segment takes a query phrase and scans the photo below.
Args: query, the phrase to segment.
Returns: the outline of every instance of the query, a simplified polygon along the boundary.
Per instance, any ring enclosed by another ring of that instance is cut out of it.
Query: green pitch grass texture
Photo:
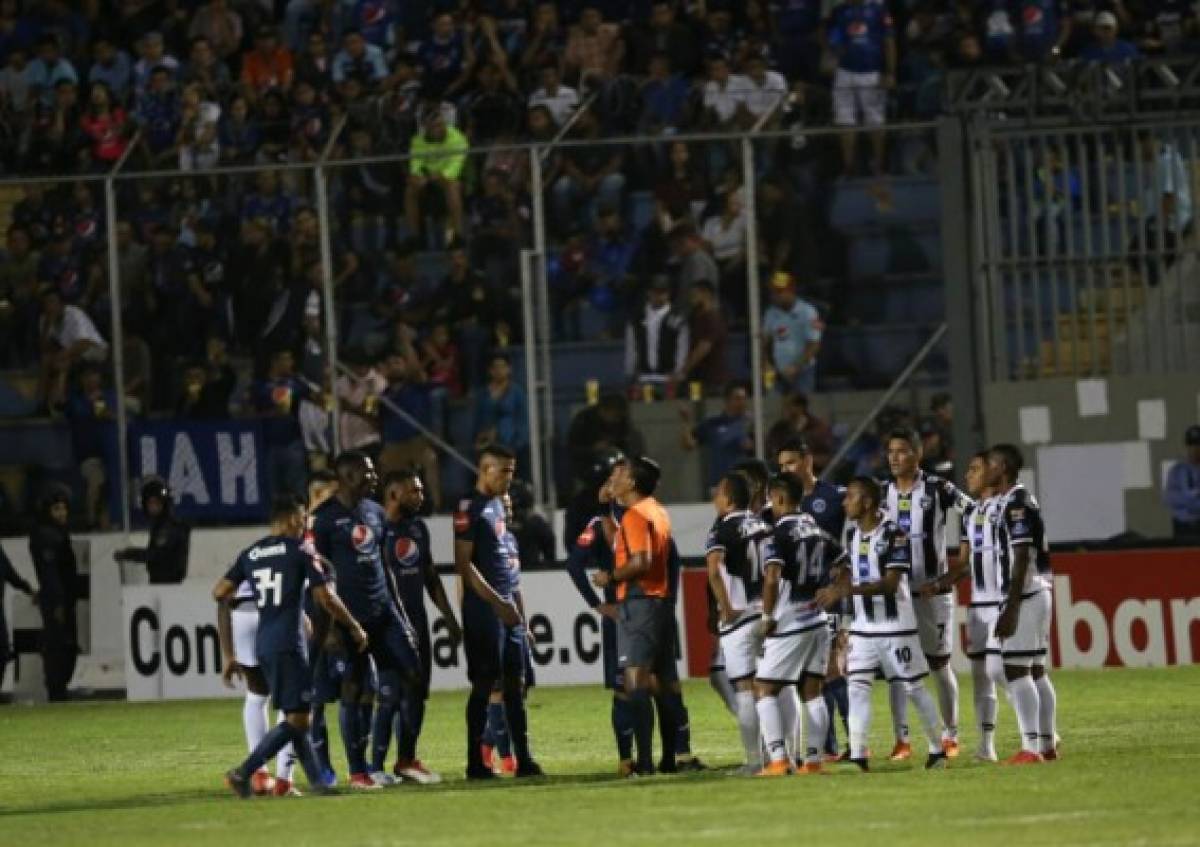
[[[534,690],[529,711],[536,755],[550,776],[543,780],[469,785],[462,780],[464,693],[437,694],[431,702],[420,755],[449,779],[440,787],[400,786],[367,795],[238,800],[222,785],[221,774],[244,756],[239,700],[143,704],[93,703],[0,708],[0,845],[181,845],[467,845],[784,844],[820,836],[824,843],[951,844],[1200,844],[1200,667],[1056,673],[1064,758],[1056,763],[1016,769],[973,762],[976,739],[969,677],[961,678],[963,755],[945,772],[925,773],[919,760],[895,765],[880,759],[890,750],[890,721],[882,685],[876,686],[871,747],[876,756],[870,775],[835,766],[833,775],[766,780],[735,777],[721,772],[617,781],[606,692],[598,687]],[[709,765],[730,767],[740,760],[737,728],[704,682],[690,682],[686,689],[696,751]],[[1002,758],[1016,751],[1015,719],[1002,694],[998,746]],[[335,767],[346,778],[334,705],[329,711]]]

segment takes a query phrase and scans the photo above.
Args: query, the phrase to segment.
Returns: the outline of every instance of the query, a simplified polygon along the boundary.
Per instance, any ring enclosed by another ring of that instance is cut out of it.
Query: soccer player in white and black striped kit
[[[986,481],[987,451],[982,451],[971,458],[966,473],[966,491],[975,500],[962,513],[960,550],[955,564],[950,571],[922,588],[922,596],[932,596],[954,585],[965,577],[970,577],[971,593],[968,612],[966,653],[971,662],[975,710],[980,737],[975,759],[993,762],[997,760],[994,743],[995,727],[998,709],[997,686],[1004,690],[1006,683],[999,642],[994,636],[994,627],[1004,595],[1000,579],[999,549],[996,538],[999,519],[997,508],[1000,501]]]
[[[925,768],[944,768],[947,757],[941,745],[936,708],[922,681],[930,671],[921,647],[909,584],[912,554],[908,535],[881,512],[881,490],[876,480],[858,476],[848,485],[845,503],[846,516],[856,524],[847,542],[848,565],[839,569],[833,584],[817,593],[815,600],[825,608],[846,597],[853,597],[853,621],[850,634],[847,674],[849,678],[851,762],[868,771],[867,744],[871,713],[871,685],[879,673],[891,684],[901,684],[916,707],[927,736],[929,752]]]
[[[987,464],[987,483],[997,491],[997,537],[1000,586],[1005,595],[994,627],[1021,736],[1022,749],[1005,764],[1032,764],[1059,758],[1056,728],[1056,692],[1046,672],[1051,618],[1050,574],[1049,552],[1041,509],[1034,496],[1016,480],[1024,462],[1020,451],[1012,444],[998,444],[989,449]]]
[[[890,431],[886,443],[887,461],[893,477],[884,487],[882,506],[886,516],[908,535],[912,549],[910,578],[921,647],[937,685],[940,709],[944,727],[942,746],[950,758],[957,757],[958,693],[957,679],[949,663],[953,651],[956,626],[954,596],[948,590],[925,597],[918,593],[926,583],[937,579],[948,570],[945,542],[947,514],[951,509],[963,510],[972,501],[950,481],[922,471],[919,466],[922,456],[920,436],[914,430],[901,428]],[[902,687],[893,685],[889,691],[896,741],[891,757],[896,760],[908,758],[911,753],[908,737],[907,706]]]

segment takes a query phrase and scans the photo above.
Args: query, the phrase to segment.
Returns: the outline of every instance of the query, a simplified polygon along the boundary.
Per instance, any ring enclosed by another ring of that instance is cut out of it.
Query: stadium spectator
[[[769,69],[766,48],[762,46],[750,52],[744,64],[745,72],[745,91],[742,98],[745,108],[756,125],[766,117],[771,116],[763,126],[767,128],[773,128],[779,125],[781,112],[780,107],[788,96],[788,84],[783,75],[776,71]]]
[[[691,285],[688,291],[690,307],[688,318],[689,352],[682,369],[685,380],[700,382],[703,391],[707,393],[725,384],[727,379],[726,352],[728,333],[724,316],[718,304],[716,290],[712,282],[701,279]]]
[[[74,674],[79,651],[76,611],[78,595],[78,568],[70,532],[70,494],[62,487],[56,487],[43,497],[38,507],[35,524],[29,539],[29,549],[37,579],[37,600],[42,619],[42,651],[45,682],[48,698],[51,702],[66,701],[68,686]]]
[[[77,384],[68,397],[63,410],[71,431],[72,454],[84,484],[84,521],[88,529],[107,531],[109,525],[106,498],[106,486],[110,475],[105,460],[107,451],[106,442],[113,434],[113,425],[117,409],[117,398],[113,391],[104,387],[103,375],[98,365],[87,363],[78,370]]]
[[[826,31],[828,47],[838,59],[833,85],[834,123],[841,127],[863,126],[876,129],[871,135],[873,154],[872,165],[874,174],[883,174],[885,137],[879,129],[886,121],[887,93],[896,83],[897,49],[892,20],[886,6],[878,0],[845,0],[831,13]],[[843,170],[845,174],[854,174],[856,170],[856,147],[857,133],[847,132],[842,137]]]
[[[670,292],[670,279],[660,273],[652,278],[642,311],[628,322],[625,331],[625,374],[629,383],[648,382],[674,384],[682,377],[689,349],[687,318],[672,307]]]
[[[703,104],[705,112],[705,128],[715,131],[731,131],[748,125],[745,96],[749,89],[748,81],[743,75],[731,73],[729,58],[721,53],[709,57],[707,63],[708,77],[703,87]]]
[[[447,100],[455,98],[468,83],[470,70],[475,60],[472,40],[450,12],[441,12],[434,17],[431,24],[431,37],[422,43],[417,52],[418,61],[422,71],[422,81],[429,96]]]
[[[688,452],[704,447],[705,491],[711,490],[739,460],[754,457],[753,422],[749,413],[749,390],[743,383],[731,383],[724,388],[721,411],[695,424],[693,418],[691,403],[681,402],[679,408],[682,423],[681,446]]]
[[[1062,0],[1021,0],[1016,5],[1020,22],[1014,45],[1017,56],[1021,59],[1034,62],[1059,59],[1062,55],[1072,35],[1073,23],[1068,4]]]
[[[1175,54],[1194,47],[1199,28],[1196,10],[1192,5],[1181,0],[1156,0],[1145,8],[1141,22],[1142,30],[1141,37],[1137,43],[1142,51],[1155,54]]]
[[[584,336],[620,337],[622,330],[622,318],[630,310],[626,302],[628,295],[628,277],[638,246],[636,239],[628,232],[616,207],[599,205],[594,229],[586,244],[584,263],[576,280],[586,293],[586,299],[591,311],[600,321],[599,325],[582,329]]]
[[[954,462],[953,421],[953,405],[951,395],[944,392],[938,392],[931,398],[930,413],[921,423],[920,432],[922,439],[922,465],[926,472],[953,479],[954,473],[946,467]]]
[[[229,109],[223,114],[218,125],[218,140],[221,164],[230,165],[243,165],[252,163],[256,160],[261,141],[261,130],[257,121],[251,114],[248,99],[238,95],[230,101]]]
[[[634,73],[645,74],[648,69],[650,56],[656,53],[665,53],[669,58],[671,68],[690,77],[699,71],[702,57],[696,31],[687,22],[678,19],[674,3],[667,0],[658,0],[652,4],[648,22],[644,25],[635,26],[631,33],[632,46],[629,67]]]
[[[544,64],[539,71],[540,86],[531,93],[528,99],[528,104],[530,111],[540,106],[545,107],[549,112],[555,125],[561,127],[568,121],[579,105],[580,99],[577,90],[561,82],[560,69],[556,61],[551,61]]]
[[[631,419],[629,405],[625,395],[619,392],[610,392],[601,395],[597,403],[586,406],[576,413],[569,426],[567,437],[567,447],[573,479],[582,484],[589,485],[596,456],[605,451],[618,450],[627,455],[637,456],[644,454],[645,446],[643,435],[634,425]]]
[[[75,67],[62,53],[58,38],[52,34],[45,34],[38,40],[36,57],[28,64],[26,74],[30,85],[31,95],[37,99],[43,107],[52,107],[55,101],[55,93],[60,83],[68,82],[74,85],[79,81]]]
[[[832,457],[834,449],[834,438],[832,430],[828,423],[809,411],[809,397],[801,392],[792,392],[785,398],[781,417],[768,431],[765,442],[765,451],[767,456],[777,456],[785,444],[796,438],[802,438],[808,446],[813,459],[814,471],[820,474]]]
[[[87,152],[92,170],[108,171],[124,153],[128,145],[129,128],[125,111],[113,102],[113,95],[106,83],[93,81],[90,92],[88,106],[81,119],[81,125],[84,135],[92,142]]]
[[[329,93],[333,84],[333,67],[334,57],[330,55],[328,42],[320,31],[314,31],[308,34],[305,48],[296,54],[294,78],[296,82],[304,82],[312,86],[323,97]]]
[[[484,145],[494,142],[502,135],[516,131],[521,111],[521,100],[518,86],[507,65],[488,59],[480,65],[476,75],[476,84],[472,93],[466,97],[463,109],[465,130],[475,145]]]
[[[710,285],[714,291],[718,291],[720,283],[720,272],[693,223],[685,220],[677,224],[669,233],[670,250],[677,262],[675,285],[675,297],[678,302],[687,303],[690,309],[692,303],[691,292],[693,288],[700,284]]]
[[[8,55],[4,66],[0,71],[0,101],[11,114],[10,119],[14,124],[18,124],[25,119],[27,112],[31,110],[35,99],[33,95],[28,63],[28,53],[20,49],[14,49]],[[11,167],[16,167],[12,159],[11,144],[5,146],[5,162]]]
[[[19,223],[12,223],[7,232],[5,250],[0,259],[0,305],[0,320],[0,358],[5,359],[11,364],[26,364],[34,359],[38,311],[38,268],[40,256],[33,246],[28,228]]]
[[[348,80],[353,79],[362,84],[366,90],[373,90],[387,79],[389,74],[386,60],[380,47],[367,42],[360,31],[352,30],[343,36],[342,48],[334,57],[331,70],[331,77],[334,84],[340,87]]]
[[[495,352],[488,359],[488,381],[477,393],[474,416],[473,435],[474,446],[478,450],[489,444],[498,443],[509,445],[521,456],[527,458],[530,445],[526,395],[524,389],[513,381],[511,364],[507,355]],[[519,468],[528,466],[528,462],[518,464]]]
[[[1178,541],[1190,543],[1200,542],[1200,425],[1193,425],[1186,430],[1184,439],[1186,451],[1185,458],[1173,464],[1168,472],[1164,493],[1164,498],[1171,514],[1174,538]]]
[[[650,57],[648,75],[641,88],[642,107],[637,126],[639,134],[655,136],[674,132],[683,127],[688,117],[687,112],[691,90],[688,80],[681,74],[672,72],[669,55],[664,52],[657,52]]]
[[[80,123],[80,109],[78,103],[78,89],[72,81],[63,79],[58,81],[52,93],[52,105],[46,106],[39,101],[34,110],[32,120],[26,127],[21,139],[20,159],[27,168],[36,172],[53,173],[65,173],[73,171],[77,168],[80,149],[84,140]]]
[[[412,139],[410,167],[405,200],[406,217],[410,234],[420,233],[423,213],[433,209],[444,210],[447,219],[445,225],[445,239],[447,243],[463,232],[463,201],[462,176],[467,158],[468,143],[466,137],[455,127],[448,125],[441,109],[427,109],[422,119],[422,130]]]
[[[764,345],[768,362],[776,369],[776,386],[783,392],[799,391],[812,394],[816,385],[816,362],[823,330],[823,323],[816,308],[798,296],[794,279],[788,273],[776,273],[771,280],[772,305],[767,308],[763,320]]]
[[[44,408],[52,409],[60,407],[65,400],[67,379],[73,367],[82,362],[97,364],[107,360],[109,347],[86,312],[77,306],[64,303],[63,296],[57,288],[49,287],[42,290],[40,297],[42,312],[38,326],[41,352],[40,367],[39,398]]]
[[[552,63],[561,71],[561,58],[566,46],[567,34],[561,25],[558,10],[558,4],[553,2],[539,2],[535,7],[532,18],[532,29],[521,57],[521,68],[530,72]]]
[[[220,157],[218,131],[221,109],[217,103],[206,98],[206,93],[200,83],[189,83],[183,89],[180,111],[180,127],[177,138],[180,171],[212,169],[218,165]]]
[[[178,157],[176,145],[182,114],[181,106],[171,72],[167,68],[159,66],[150,73],[145,91],[139,99],[136,118],[142,133],[142,140],[149,165],[153,167],[165,167]]]
[[[1093,27],[1094,39],[1079,53],[1085,61],[1106,64],[1116,64],[1128,62],[1138,57],[1139,53],[1136,46],[1131,42],[1118,37],[1118,21],[1116,15],[1104,10],[1095,16]]]
[[[585,226],[591,223],[597,208],[607,207],[615,209],[621,206],[626,179],[622,169],[625,151],[619,146],[598,144],[601,138],[599,120],[593,109],[589,108],[580,112],[571,136],[573,141],[588,142],[567,148],[562,161],[562,174],[551,188],[556,220],[561,227],[575,221]]]
[[[719,272],[719,289],[722,301],[731,306],[736,314],[745,314],[747,297],[745,264],[746,256],[746,222],[741,189],[727,191],[720,201],[720,213],[705,219],[699,236],[717,264]]]
[[[237,377],[228,357],[227,343],[221,336],[211,335],[205,341],[205,359],[195,361],[184,369],[182,387],[176,407],[176,417],[181,419],[202,420],[224,420],[230,417],[230,402],[236,385]]]
[[[379,399],[388,388],[388,380],[366,358],[362,351],[356,350],[342,358],[350,372],[338,374],[334,386],[339,401],[340,417],[340,444],[337,451],[358,450],[364,452],[374,460],[378,460],[382,445],[379,421]]]
[[[303,492],[306,478],[306,456],[298,417],[300,401],[320,394],[309,382],[296,377],[294,356],[290,349],[278,349],[272,354],[267,374],[252,389],[250,406],[262,421],[262,433],[266,454],[266,465],[269,489],[273,497],[282,494]]]
[[[1130,245],[1129,266],[1137,273],[1143,274],[1147,285],[1157,286],[1163,273],[1175,265],[1179,241],[1191,228],[1193,212],[1191,182],[1184,161],[1175,143],[1158,139],[1149,129],[1138,132],[1136,147],[1142,161],[1140,195],[1140,226]]]
[[[448,399],[459,399],[463,393],[460,354],[450,332],[449,326],[443,321],[435,324],[421,346],[421,364],[428,376],[430,385],[443,391]]]
[[[269,26],[261,26],[256,33],[254,49],[243,56],[240,79],[245,93],[253,100],[271,91],[287,93],[291,88],[294,72],[291,52],[279,43],[277,34],[274,28]]]
[[[151,31],[144,34],[137,43],[139,58],[133,69],[134,105],[140,108],[140,101],[149,88],[154,71],[161,68],[167,72],[168,79],[173,83],[179,71],[179,63],[177,59],[166,52],[162,32]]]
[[[570,29],[563,61],[568,78],[578,79],[580,87],[586,89],[589,82],[604,82],[614,77],[620,66],[624,50],[618,25],[605,22],[599,5],[593,2],[585,2],[582,6],[577,24]]]
[[[194,38],[189,53],[189,59],[180,78],[184,84],[198,83],[221,102],[226,102],[233,85],[233,80],[229,65],[216,56],[209,41],[203,38]]]
[[[92,52],[93,61],[88,72],[88,81],[93,84],[101,83],[107,87],[116,103],[124,103],[132,91],[133,63],[129,54],[115,45],[109,38],[99,37],[94,41]]]
[[[383,362],[383,372],[388,384],[380,404],[380,419],[383,444],[380,456],[380,470],[383,475],[407,468],[418,468],[427,487],[430,501],[436,511],[441,506],[441,479],[437,455],[422,427],[427,430],[433,428],[433,403],[420,364],[411,353],[391,352]],[[396,411],[403,411],[417,423],[419,427]]]
[[[242,18],[235,9],[230,8],[229,0],[210,0],[194,12],[188,28],[188,37],[192,39],[203,38],[208,42],[216,56],[223,60],[229,60],[239,51],[244,35]]]

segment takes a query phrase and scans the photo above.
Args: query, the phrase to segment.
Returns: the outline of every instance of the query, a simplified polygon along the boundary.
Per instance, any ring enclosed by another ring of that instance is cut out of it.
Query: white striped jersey
[[[1039,504],[1030,492],[1019,483],[997,499],[997,544],[999,551],[999,571],[1002,588],[1007,592],[1016,550],[1023,545],[1030,548],[1030,556],[1024,583],[1020,588],[1023,596],[1047,587],[1051,575],[1048,543]]]
[[[919,586],[944,574],[947,569],[947,558],[945,546],[945,536],[947,513],[952,508],[963,510],[972,500],[950,481],[919,470],[910,492],[901,492],[893,479],[885,483],[882,507],[887,517],[909,536],[912,547],[912,585]]]
[[[761,612],[764,542],[770,537],[771,527],[757,515],[747,510],[732,512],[716,520],[709,533],[705,547],[705,557],[711,552],[719,551],[724,553],[720,573],[733,608],[756,613]]]
[[[971,606],[998,605],[1005,597],[1005,591],[1001,584],[999,547],[997,541],[998,508],[1000,500],[997,496],[973,502],[962,512],[961,529],[962,540],[968,547],[968,569],[971,580]]]
[[[809,514],[793,513],[780,517],[765,548],[765,565],[777,565],[782,569],[779,593],[772,615],[777,624],[776,634],[781,635],[827,624],[826,610],[815,602],[815,592],[829,584],[831,570],[845,559],[845,551],[829,534],[822,530]]]
[[[866,534],[856,524],[849,538],[847,549],[852,583],[857,586],[880,581],[887,570],[898,569],[903,573],[897,590],[894,595],[852,596],[854,612],[851,634],[875,636],[896,636],[916,633],[917,628],[909,584],[912,554],[909,538],[894,522],[885,518],[872,532]]]

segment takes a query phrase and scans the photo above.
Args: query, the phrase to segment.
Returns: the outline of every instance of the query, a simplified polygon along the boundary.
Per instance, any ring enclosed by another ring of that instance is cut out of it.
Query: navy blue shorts
[[[289,651],[263,654],[259,655],[260,668],[266,679],[275,709],[288,713],[306,712],[310,710],[313,695],[312,686],[312,673],[306,656],[299,651]]]
[[[353,662],[344,651],[324,649],[318,655],[313,663],[313,673],[314,703],[329,703],[340,700],[343,682],[353,669]],[[368,661],[366,681],[363,689],[364,693],[372,693],[377,690],[378,683],[373,665]]]
[[[463,605],[463,630],[468,679],[474,684],[493,684],[504,678],[526,679],[532,667],[528,657],[528,645],[524,623],[509,628],[503,624],[488,605],[482,600],[473,600],[469,594]]]
[[[411,622],[415,632],[418,650],[418,657],[420,664],[420,690],[421,696],[427,699],[429,695],[432,671],[432,647],[430,631],[427,620],[422,616],[413,618]]]

